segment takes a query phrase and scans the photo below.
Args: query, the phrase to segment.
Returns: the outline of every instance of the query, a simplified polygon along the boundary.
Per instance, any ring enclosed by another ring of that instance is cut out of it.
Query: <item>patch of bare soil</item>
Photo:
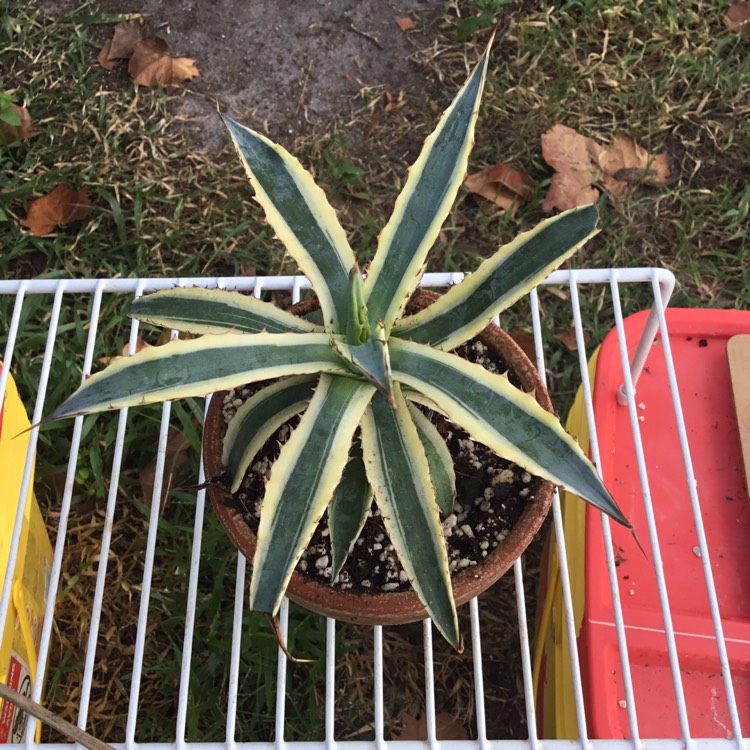
[[[388,93],[417,101],[425,98],[427,74],[414,58],[415,51],[430,45],[428,35],[418,29],[403,31],[395,21],[406,17],[416,21],[434,15],[443,5],[435,0],[371,0],[366,3],[354,3],[349,0],[315,0],[303,3],[287,0],[260,2],[177,0],[166,3],[161,0],[99,0],[88,9],[91,14],[144,13],[147,32],[165,38],[173,54],[194,58],[201,74],[186,87],[185,95],[174,98],[174,114],[191,125],[200,149],[219,152],[227,143],[226,132],[218,116],[218,110],[262,131],[287,146],[298,136],[329,129],[332,123],[346,123],[367,105],[367,96]],[[73,0],[41,0],[40,7],[52,17],[70,12],[79,4]],[[109,75],[118,76],[118,67]]]

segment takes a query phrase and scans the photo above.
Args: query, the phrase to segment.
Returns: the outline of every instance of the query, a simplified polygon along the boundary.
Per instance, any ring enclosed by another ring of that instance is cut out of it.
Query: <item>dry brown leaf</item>
[[[386,103],[383,110],[387,113],[388,112],[398,110],[405,106],[407,102],[404,90],[400,90],[397,96],[394,96],[390,91],[386,91],[385,94]]]
[[[137,84],[151,88],[162,85],[169,89],[174,89],[186,81],[200,75],[193,59],[181,57],[173,57],[170,53],[166,41],[158,37],[153,36],[142,40],[136,44],[128,66],[128,71]]]
[[[445,712],[435,714],[436,736],[439,740],[469,740],[469,736],[463,723],[458,719]],[[423,713],[418,719],[405,714],[402,719],[402,729],[400,733],[394,735],[395,740],[427,740],[427,726],[426,713]]]
[[[97,59],[98,63],[107,70],[112,70],[115,65],[115,59],[110,57],[111,48],[113,40],[109,39],[105,41],[103,48],[98,52]]]
[[[406,17],[398,18],[395,21],[395,22],[401,30],[405,32],[415,29],[415,25],[414,21],[410,18]]]
[[[641,182],[653,186],[660,186],[666,183],[670,173],[666,152],[653,157],[629,137],[622,135],[615,135],[613,142],[609,147],[598,147],[596,162],[602,171],[599,180],[605,189],[617,195],[624,195],[631,182]]]
[[[142,335],[139,334],[136,340],[134,351],[133,354],[137,353],[143,349],[151,347],[151,344],[143,340]],[[97,359],[99,362],[106,365],[118,358],[116,357],[104,356]],[[130,356],[129,346],[129,342],[124,344],[121,350],[121,356],[124,357]],[[165,332],[169,335],[169,330]]]
[[[608,192],[620,196],[626,193],[631,183],[640,182],[654,186],[664,185],[670,174],[666,153],[653,157],[626,135],[616,135],[609,146],[604,146],[566,126],[558,124],[541,136],[543,158],[555,170],[542,209],[548,211],[555,209],[564,210],[596,201],[600,193],[593,185],[597,185]]]
[[[525,173],[502,163],[498,163],[467,177],[464,182],[466,189],[473,193],[493,202],[505,210],[510,210],[514,217],[520,203],[529,200],[533,194],[533,184],[531,180]]]
[[[136,354],[143,349],[155,346],[161,346],[172,340],[171,330],[167,329],[163,329],[153,344],[144,340],[142,334],[139,334],[135,343],[133,354]],[[130,346],[128,341],[122,347],[120,356],[125,357],[130,356]],[[105,366],[118,357],[103,356],[97,360]]]
[[[135,47],[143,38],[143,27],[141,19],[118,23],[114,28],[113,38],[107,41],[97,57],[98,62],[108,70],[112,70],[118,59],[129,59],[133,54]]]
[[[0,121],[0,145],[6,145],[19,140],[24,140],[38,135],[41,132],[35,128],[31,121],[30,114],[26,108],[15,104],[10,105],[20,120],[20,125],[13,125],[1,120]]]
[[[575,331],[574,329],[566,332],[555,334],[554,338],[560,341],[571,351],[578,351],[578,346]],[[584,330],[583,334],[584,344],[589,340],[590,336],[588,331]]]
[[[41,237],[49,234],[58,226],[62,227],[75,221],[81,220],[87,216],[90,210],[90,203],[85,187],[77,190],[72,190],[60,183],[48,195],[30,202],[27,217],[21,221],[22,226],[28,228],[33,235]]]
[[[542,211],[550,211],[556,208],[562,211],[589,203],[595,203],[599,197],[599,191],[592,187],[598,173],[591,164],[590,143],[595,143],[569,127],[558,124],[541,136],[543,158],[555,171],[552,177],[549,190],[542,205]]]
[[[750,2],[747,0],[741,0],[732,4],[728,9],[725,15],[724,19],[727,26],[731,31],[748,35],[750,34]]]

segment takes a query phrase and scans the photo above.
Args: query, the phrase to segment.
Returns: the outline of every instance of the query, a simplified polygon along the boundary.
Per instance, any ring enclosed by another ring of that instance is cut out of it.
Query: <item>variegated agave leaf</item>
[[[259,201],[278,237],[311,282],[320,302],[326,330],[340,333],[344,333],[349,301],[350,270],[355,263],[354,255],[348,243],[346,235],[324,193],[315,183],[312,177],[290,153],[264,136],[224,116],[224,120]]]
[[[262,389],[246,400],[238,409],[229,423],[223,444],[222,465],[227,471],[231,480],[230,492],[236,493],[252,460],[268,439],[282,427],[287,421],[304,410],[313,396],[319,377],[306,375],[284,379]]]
[[[328,335],[321,333],[241,334],[227,333],[222,335],[208,335],[197,339],[172,341],[162,346],[146,348],[131,357],[118,358],[104,370],[91,376],[62,404],[47,418],[52,420],[143,404],[202,395],[272,378],[323,372],[350,375],[341,358],[331,348]]]
[[[350,551],[360,535],[372,504],[373,491],[368,481],[362,455],[361,441],[355,439],[350,452],[349,460],[345,467],[341,481],[335,492],[334,497],[328,510],[328,522],[330,533],[332,564],[331,576],[333,580],[338,576]]]
[[[379,392],[375,394],[362,422],[362,449],[365,466],[385,528],[410,581],[437,628],[450,643],[459,649],[460,638],[445,545],[433,485],[423,478],[429,477],[430,469],[420,437],[400,388],[396,385],[394,389],[395,407]]]
[[[423,273],[426,258],[448,213],[466,173],[469,153],[473,144],[473,134],[489,56],[491,41],[481,60],[451,105],[443,115],[435,131],[426,139],[422,152],[410,170],[406,184],[396,201],[392,216],[380,235],[378,246],[365,283],[365,293],[371,329],[382,321],[387,336]]]
[[[264,497],[250,589],[250,607],[255,610],[275,614],[293,571],[317,524],[331,500],[335,489],[340,482],[349,454],[348,449],[363,413],[375,392],[375,387],[364,381],[324,374],[307,409],[274,464]]]
[[[429,476],[435,492],[436,501],[442,514],[447,516],[452,512],[456,493],[456,478],[452,456],[445,441],[431,421],[413,404],[407,401],[408,407],[424,449],[429,467]]]
[[[323,328],[296,316],[270,303],[236,292],[222,292],[198,287],[188,288],[177,288],[159,291],[136,299],[131,306],[130,315],[144,322],[195,334],[235,332],[253,333],[322,332]]]
[[[513,387],[507,378],[490,373],[479,365],[470,363],[454,355],[420,344],[392,339],[390,343],[391,361],[395,380],[423,393],[450,419],[466,430],[472,437],[503,457],[516,463],[534,474],[566,487],[626,526],[630,525],[603,484],[594,467],[571,436],[563,429],[557,418],[540,407],[533,396]]]
[[[481,264],[476,272],[441,296],[437,301],[418,313],[401,319],[394,326],[394,335],[414,341],[428,344],[447,351],[456,347],[484,329],[494,316],[525,295],[596,233],[597,209],[592,204],[566,212],[541,222],[532,230],[522,233]]]

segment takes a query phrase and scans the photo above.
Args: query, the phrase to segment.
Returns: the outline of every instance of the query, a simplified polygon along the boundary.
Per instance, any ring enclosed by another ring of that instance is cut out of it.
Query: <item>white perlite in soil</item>
[[[441,520],[446,545],[449,569],[453,573],[475,566],[503,541],[540,484],[540,480],[517,466],[496,456],[483,445],[474,441],[462,430],[444,418],[439,416],[433,420],[454,457],[457,485],[457,496],[451,513]],[[297,570],[302,574],[320,579],[344,590],[355,589],[372,592],[390,592],[410,589],[410,583],[384,528],[379,509],[373,504],[362,532],[340,574],[332,581],[330,534],[325,514],[298,563]],[[284,425],[259,453],[248,471],[238,492],[229,503],[240,510],[252,529],[257,531],[265,484],[270,476],[274,460],[296,425],[296,421]],[[228,392],[224,400],[223,412],[225,421],[229,422],[243,402],[260,388],[254,384]],[[494,372],[503,372],[504,366],[486,357],[486,347],[478,340],[464,347],[464,356]]]

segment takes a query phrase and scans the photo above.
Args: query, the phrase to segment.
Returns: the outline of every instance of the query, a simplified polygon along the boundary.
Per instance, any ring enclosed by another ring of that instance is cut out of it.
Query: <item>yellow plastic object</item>
[[[574,690],[569,656],[557,549],[552,534],[548,545],[546,587],[536,640],[533,670],[533,683],[537,707],[542,668],[544,664],[544,682],[542,686],[542,736],[547,739],[577,739],[579,734],[574,699]],[[576,634],[580,632],[584,606],[585,529],[586,505],[574,494],[563,490],[560,497]],[[582,387],[579,388],[566,422],[566,430],[577,439],[582,450],[588,454],[590,441]],[[597,349],[588,361],[589,381],[593,383],[599,350]]]
[[[37,657],[52,562],[52,549],[32,487],[33,481],[28,491],[8,614],[2,633],[0,644],[0,681],[23,694],[30,695],[37,668]],[[11,538],[17,510],[29,438],[28,432],[21,434],[30,424],[13,380],[9,375],[4,402],[0,411],[0,543],[0,586],[6,574]],[[22,743],[25,727],[25,715],[9,703],[0,701],[0,743]]]

